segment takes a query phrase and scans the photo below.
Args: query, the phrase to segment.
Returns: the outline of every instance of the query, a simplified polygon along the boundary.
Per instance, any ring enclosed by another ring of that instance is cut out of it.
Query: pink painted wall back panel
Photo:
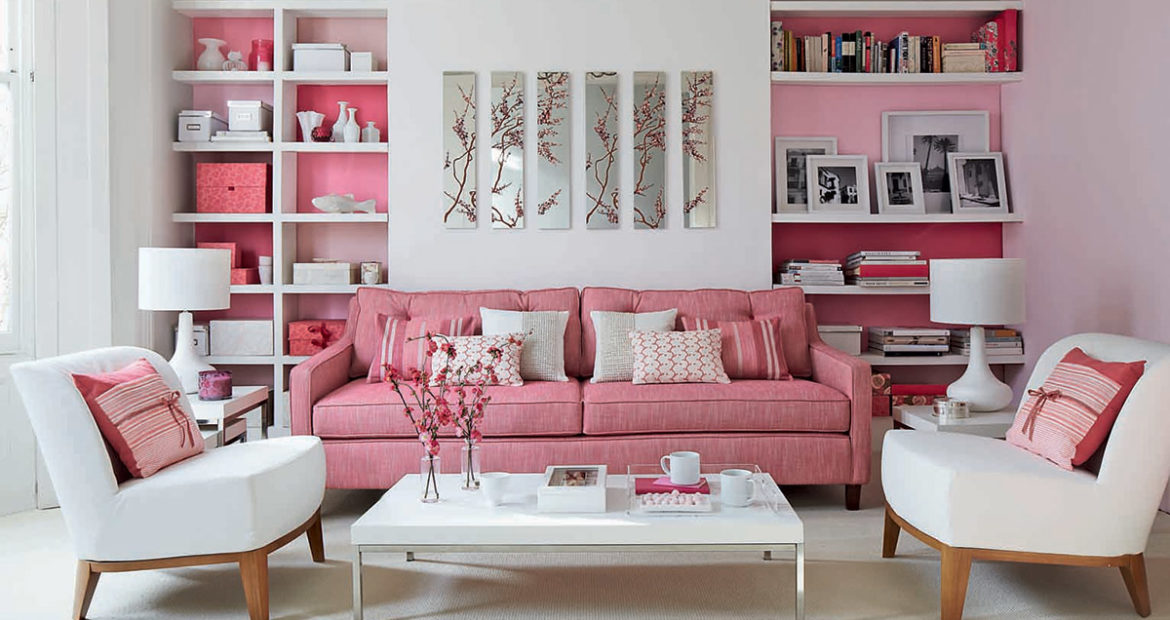
[[[233,85],[205,84],[193,86],[192,91],[192,109],[199,110],[212,110],[227,122],[228,118],[227,100],[259,100],[271,106],[274,99],[272,87],[263,85]]]
[[[387,28],[385,20],[338,18],[302,18],[297,21],[297,42],[306,43],[344,43],[350,51],[373,52],[377,70],[385,70],[387,65]]]
[[[271,319],[273,315],[273,305],[272,294],[233,294],[231,298],[231,309],[200,312],[194,313],[196,322],[205,322],[210,320],[229,319]]]
[[[356,119],[359,125],[364,128],[368,121],[374,121],[381,134],[381,142],[388,142],[387,121],[388,115],[386,86],[373,85],[356,85],[336,86],[302,85],[297,87],[296,96],[296,111],[315,111],[326,115],[322,125],[331,128],[337,120],[339,109],[338,101],[346,101],[349,107],[357,107]],[[296,139],[303,141],[295,113],[291,117],[296,127]]]
[[[381,223],[334,223],[324,224],[299,225],[297,229],[297,262],[309,262],[316,258],[324,258],[357,263],[368,260],[381,261],[385,266],[387,254],[387,226]]]
[[[195,242],[234,242],[238,244],[240,255],[240,263],[242,267],[257,267],[259,255],[272,256],[273,245],[272,225],[267,223],[249,224],[239,224],[206,223],[195,225]]]
[[[832,18],[782,18],[784,29],[793,31],[796,36],[814,36],[829,32],[835,35],[845,32],[871,32],[880,40],[887,43],[901,32],[906,30],[910,35],[929,36],[939,36],[943,42],[968,42],[972,33],[995,14],[990,14],[987,19],[979,17],[971,18],[897,18],[846,17]]]
[[[314,294],[312,295],[299,295],[297,314],[289,320],[310,319],[339,319],[343,320],[347,318],[348,304],[353,295],[329,294]]]
[[[227,44],[219,48],[226,58],[229,51],[241,51],[246,63],[251,49],[251,40],[256,39],[273,39],[273,20],[269,18],[194,18],[192,22],[193,36],[192,40],[193,52],[188,66],[178,68],[192,70],[196,69],[195,62],[205,47],[197,42],[199,38],[209,37],[224,40]]]
[[[315,197],[330,194],[354,194],[355,199],[361,201],[373,198],[376,202],[375,211],[381,213],[386,213],[388,209],[388,160],[385,154],[369,153],[299,153],[297,157],[296,201],[295,210],[301,213],[321,213],[310,201]]]

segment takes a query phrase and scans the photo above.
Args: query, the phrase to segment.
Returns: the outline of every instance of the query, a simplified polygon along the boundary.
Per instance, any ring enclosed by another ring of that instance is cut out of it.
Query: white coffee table
[[[940,420],[938,416],[933,416],[933,407],[929,405],[916,406],[898,406],[893,408],[892,415],[896,428],[903,428],[927,431],[964,433],[999,439],[1004,438],[1014,422],[1016,411],[1015,407],[993,412],[971,412],[968,418]]]
[[[746,508],[727,508],[717,505],[714,513],[698,515],[644,516],[626,514],[628,500],[625,475],[610,475],[607,480],[607,513],[586,514],[552,514],[536,512],[536,493],[544,474],[514,474],[509,481],[509,491],[502,506],[486,507],[482,493],[460,490],[458,473],[439,476],[441,502],[433,504],[420,503],[420,476],[414,474],[405,476],[351,526],[351,541],[356,551],[353,566],[353,618],[359,620],[363,618],[362,565],[365,556],[372,553],[405,553],[410,561],[415,553],[620,552],[748,551],[762,554],[769,561],[774,551],[792,547],[795,561],[795,618],[804,618],[804,526],[769,474],[760,474],[761,482],[773,499],[772,506],[758,500]]]

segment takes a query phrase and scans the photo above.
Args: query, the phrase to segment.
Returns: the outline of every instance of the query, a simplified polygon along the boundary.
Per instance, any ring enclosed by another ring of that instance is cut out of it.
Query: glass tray
[[[665,475],[659,464],[645,464],[631,465],[627,467],[626,486],[627,498],[626,509],[627,515],[660,517],[675,516],[706,516],[728,511],[742,512],[756,510],[768,510],[777,513],[779,509],[781,494],[774,482],[755,464],[701,464],[700,475],[707,479],[710,491],[709,497],[710,501],[707,507],[680,506],[678,510],[665,510],[660,506],[648,509],[642,503],[635,490],[636,480],[642,478],[657,479]],[[744,469],[753,472],[752,479],[756,486],[756,495],[748,506],[740,507],[723,507],[720,498],[720,472],[727,469]]]

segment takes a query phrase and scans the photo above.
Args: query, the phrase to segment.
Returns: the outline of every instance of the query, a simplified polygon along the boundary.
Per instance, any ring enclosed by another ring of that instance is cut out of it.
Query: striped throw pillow
[[[111,429],[106,438],[134,477],[145,478],[172,464],[201,453],[204,448],[204,442],[191,413],[184,409],[181,393],[168,385],[158,373],[153,372],[119,384],[94,399],[99,408],[90,411],[97,417],[101,416],[106,419],[99,427]]]
[[[1068,470],[1085,463],[1103,444],[1132,388],[1143,374],[1145,361],[1129,362],[1105,362],[1091,357],[1079,348],[1073,348],[1056,366],[1040,387],[1027,390],[1028,398],[1020,408],[1006,438],[1008,442],[1039,455]]]
[[[384,326],[378,353],[373,359],[367,375],[367,383],[382,382],[391,367],[395,368],[404,375],[409,377],[414,370],[431,370],[431,360],[427,352],[426,341],[423,337],[428,333],[452,337],[473,335],[480,325],[476,316],[453,317],[435,317],[408,319],[379,315],[378,319]]]
[[[722,360],[725,371],[731,379],[787,380],[791,378],[781,343],[780,318],[745,321],[720,321],[683,317],[682,322],[686,331],[717,329],[722,333]]]

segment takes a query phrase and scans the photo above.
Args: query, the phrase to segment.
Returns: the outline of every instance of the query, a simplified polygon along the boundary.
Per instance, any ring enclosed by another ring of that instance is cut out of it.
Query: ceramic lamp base
[[[169,362],[181,381],[184,392],[188,394],[198,393],[199,387],[199,375],[200,371],[214,370],[214,367],[207,363],[204,357],[196,351],[193,327],[193,315],[189,312],[180,312],[179,317],[174,355]]]
[[[947,387],[947,396],[952,399],[966,401],[971,411],[981,412],[1002,410],[1011,403],[1013,396],[1012,389],[993,374],[988,363],[986,354],[984,328],[974,325],[971,330],[971,352],[967,369],[961,377]]]

